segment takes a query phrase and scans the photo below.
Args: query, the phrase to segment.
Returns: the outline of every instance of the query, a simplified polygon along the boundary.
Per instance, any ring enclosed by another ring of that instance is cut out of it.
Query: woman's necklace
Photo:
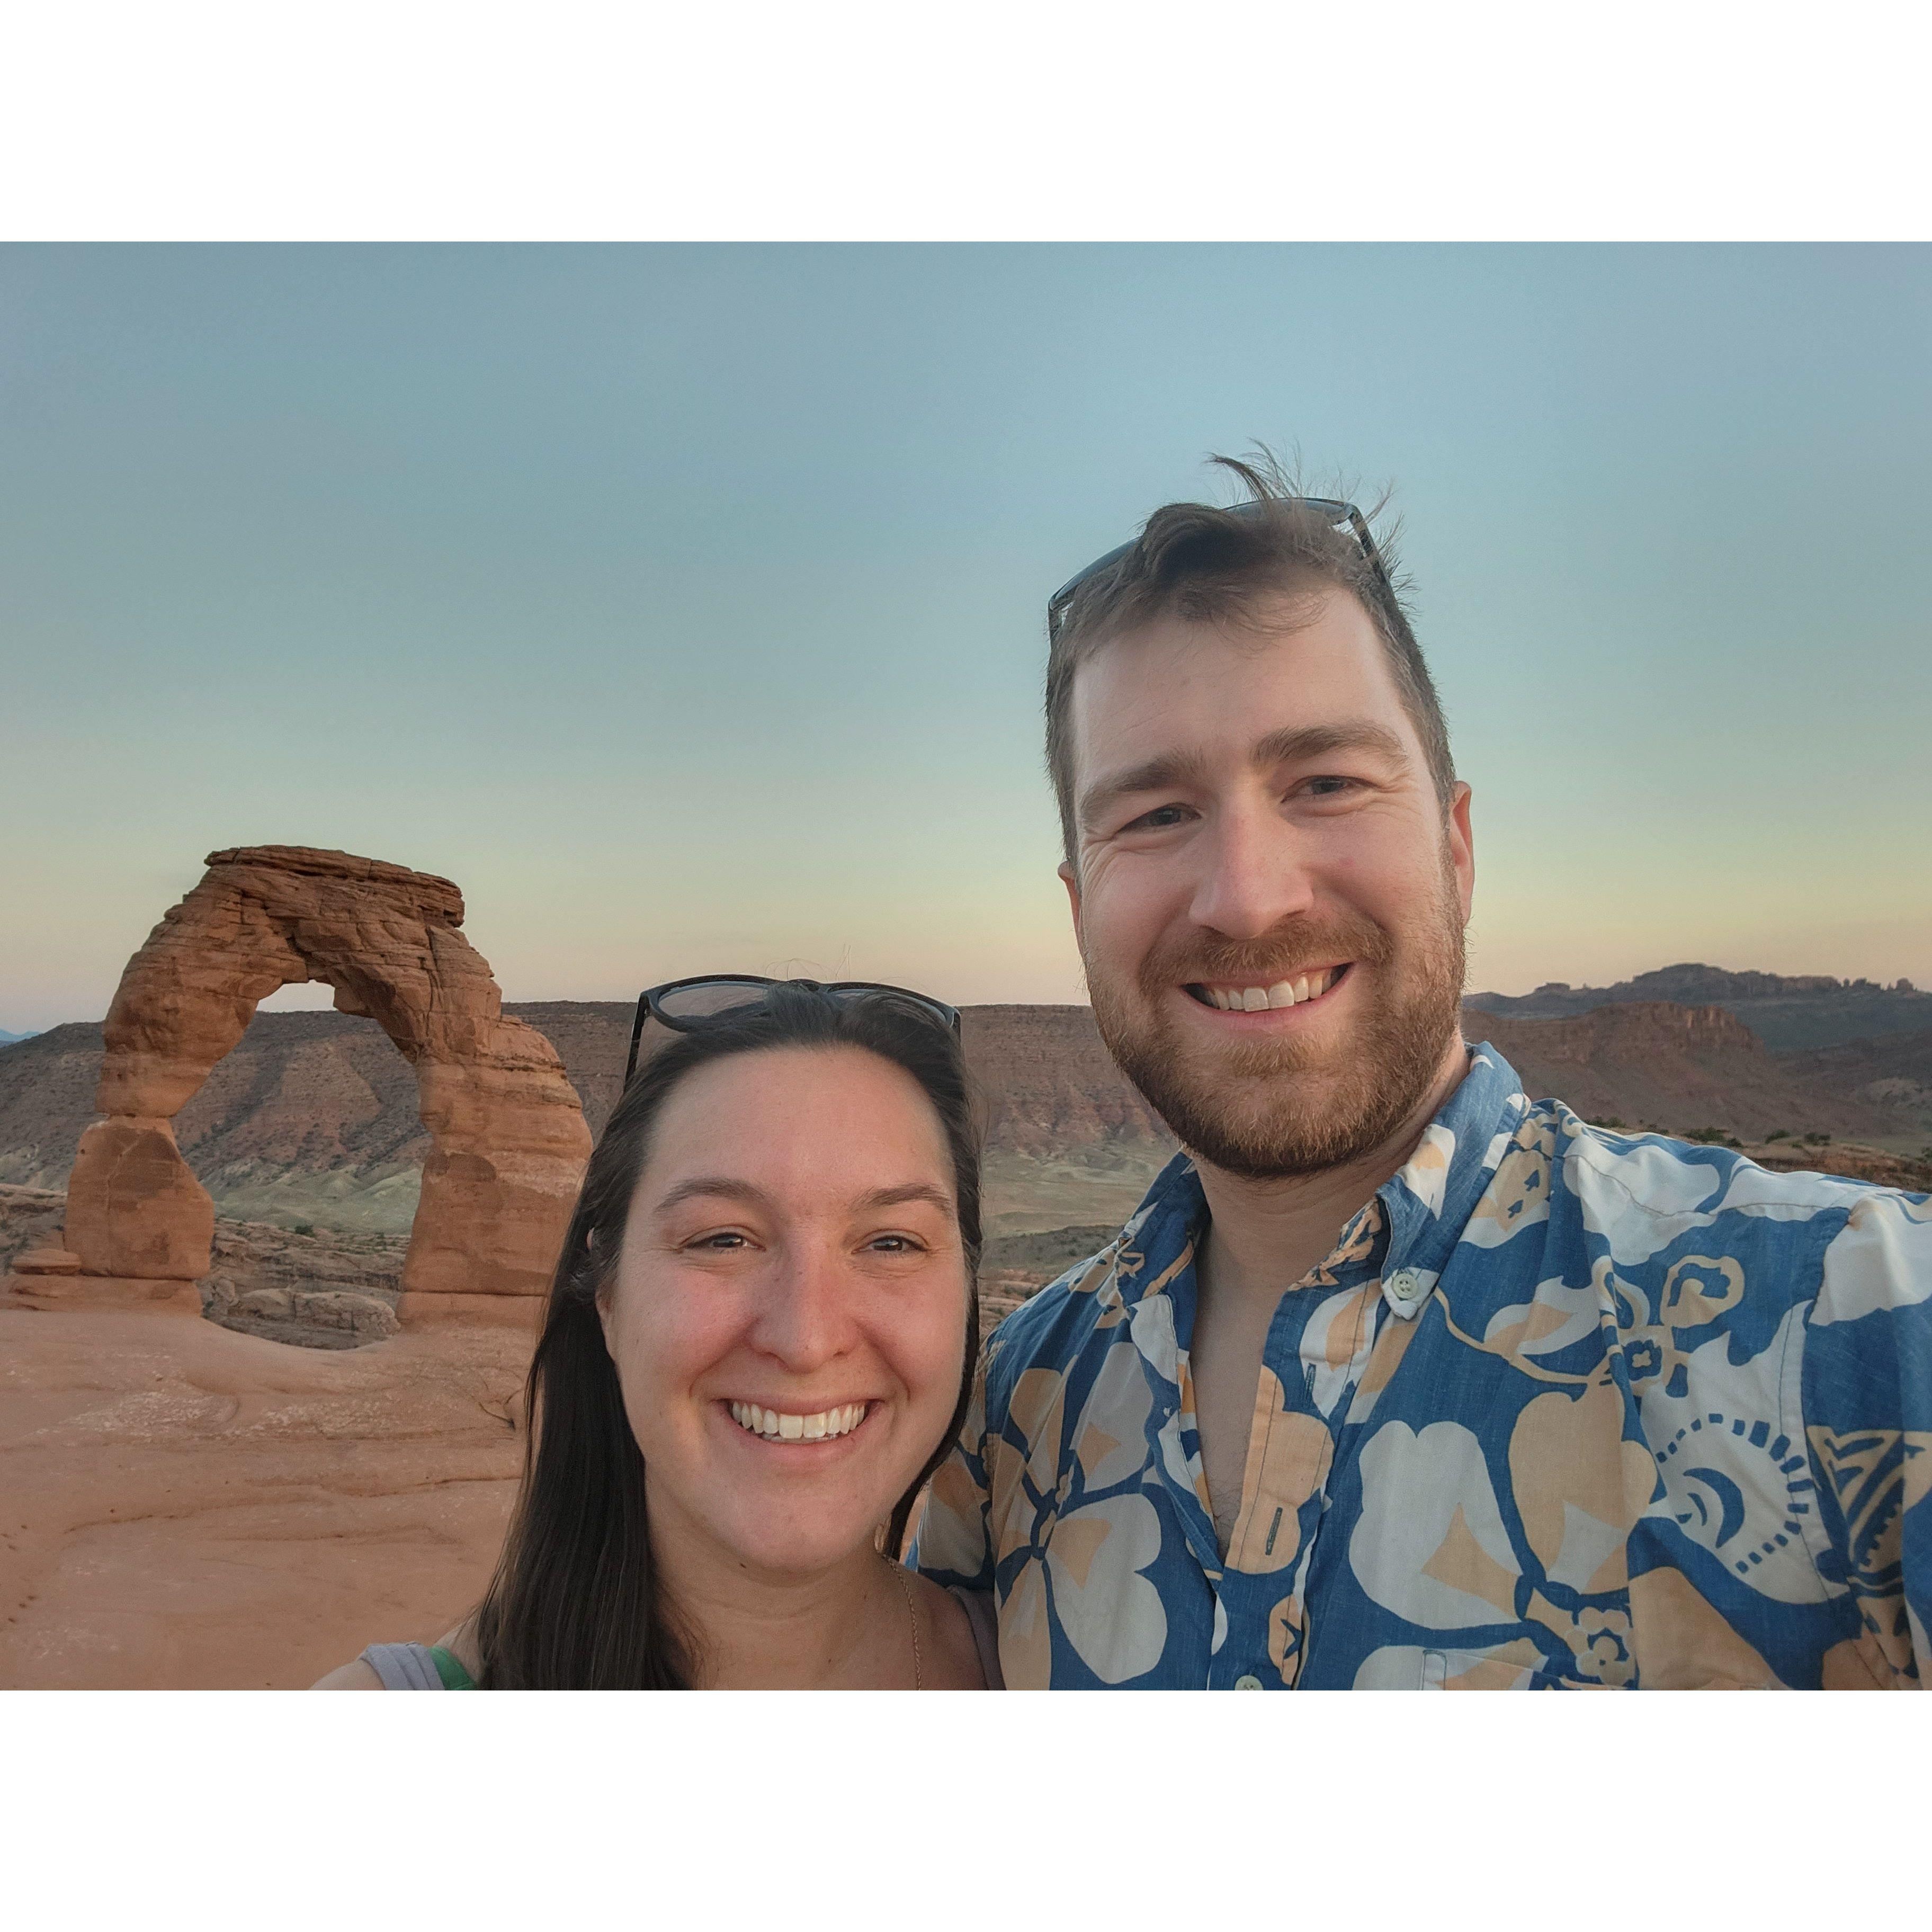
[[[908,1609],[913,1651],[916,1690],[922,1690],[922,1672],[917,1616],[909,1576],[902,1564],[894,1563],[890,1564],[901,1586]]]

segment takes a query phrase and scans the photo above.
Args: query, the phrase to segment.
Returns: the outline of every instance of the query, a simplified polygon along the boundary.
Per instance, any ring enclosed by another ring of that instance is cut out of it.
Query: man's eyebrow
[[[1343,751],[1360,750],[1377,753],[1405,767],[1410,760],[1397,734],[1372,720],[1362,719],[1283,728],[1261,739],[1251,752],[1251,763],[1258,766],[1297,761]],[[1123,800],[1168,789],[1198,786],[1204,780],[1207,760],[1198,752],[1162,752],[1136,765],[1098,779],[1080,796],[1076,816],[1083,828],[1090,828]]]
[[[1174,752],[1160,753],[1136,765],[1098,779],[1080,795],[1076,816],[1083,827],[1090,827],[1121,800],[1151,792],[1198,785],[1204,776],[1207,760],[1198,752]]]
[[[1362,750],[1378,753],[1394,763],[1406,766],[1408,756],[1398,734],[1385,726],[1368,718],[1282,729],[1259,740],[1252,755],[1256,766],[1298,761],[1340,751]]]

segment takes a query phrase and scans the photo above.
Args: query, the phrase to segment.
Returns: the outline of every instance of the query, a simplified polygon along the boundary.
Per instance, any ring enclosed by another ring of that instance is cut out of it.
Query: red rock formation
[[[1516,1068],[1532,1098],[1559,1098],[1588,1120],[1621,1119],[1630,1126],[1654,1125],[1675,1133],[1708,1126],[1753,1138],[1778,1129],[1817,1126],[1834,1134],[1856,1135],[1898,1130],[1881,1110],[1867,1102],[1800,1093],[1754,1032],[1722,1007],[1622,1002],[1562,1019],[1508,1018],[1465,1008],[1465,1037],[1492,1041]]]
[[[470,1299],[539,1295],[546,1286],[590,1144],[581,1108],[554,1048],[533,1029],[501,1013],[501,995],[486,962],[460,934],[464,902],[451,881],[343,853],[266,846],[214,853],[204,880],[167,914],[128,964],[107,1018],[97,1106],[106,1116],[83,1135],[69,1184],[66,1238],[89,1276],[190,1282],[209,1271],[213,1207],[176,1148],[172,1119],[244,1032],[260,1000],[284,984],[319,980],[334,986],[337,1010],[376,1018],[416,1071],[420,1113],[432,1140],[404,1276],[404,1317],[503,1306]]]
[[[1112,1060],[1087,1006],[986,1005],[968,1007],[962,1012],[962,1046],[985,1106],[988,1147],[1046,1156],[1106,1139],[1171,1148],[1173,1136]]]

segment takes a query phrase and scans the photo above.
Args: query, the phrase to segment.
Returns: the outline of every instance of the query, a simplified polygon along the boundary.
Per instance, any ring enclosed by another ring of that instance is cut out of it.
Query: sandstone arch
[[[214,1208],[176,1147],[172,1118],[244,1034],[260,1001],[284,985],[316,980],[333,986],[337,1010],[375,1018],[416,1070],[422,1119],[432,1139],[404,1271],[400,1312],[406,1324],[441,1315],[526,1315],[547,1285],[591,1144],[579,1100],[549,1041],[525,1023],[501,1014],[501,994],[487,963],[462,935],[463,898],[450,880],[340,852],[270,845],[212,853],[204,879],[166,915],[126,968],[105,1023],[105,1053],[96,1105],[104,1117],[83,1134],[69,1184],[65,1239],[88,1276],[149,1283],[157,1300],[208,1272]]]

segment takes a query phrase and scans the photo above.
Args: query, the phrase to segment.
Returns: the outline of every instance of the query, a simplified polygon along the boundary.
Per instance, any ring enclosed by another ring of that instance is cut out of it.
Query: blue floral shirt
[[[1556,1101],[1530,1102],[1502,1056],[1486,1045],[1405,1167],[1348,1222],[1330,1256],[1282,1297],[1265,1343],[1240,1510],[1225,1556],[1218,1547],[1204,1483],[1188,1364],[1205,1202],[1191,1161],[1178,1156],[1114,1241],[1010,1316],[989,1342],[962,1441],[935,1478],[912,1561],[942,1582],[995,1590],[1006,1682],[1017,1688],[1917,1687],[1932,1649],[1932,1206],[1925,1198],[1820,1175],[1771,1172],[1726,1150],[1592,1127]]]

